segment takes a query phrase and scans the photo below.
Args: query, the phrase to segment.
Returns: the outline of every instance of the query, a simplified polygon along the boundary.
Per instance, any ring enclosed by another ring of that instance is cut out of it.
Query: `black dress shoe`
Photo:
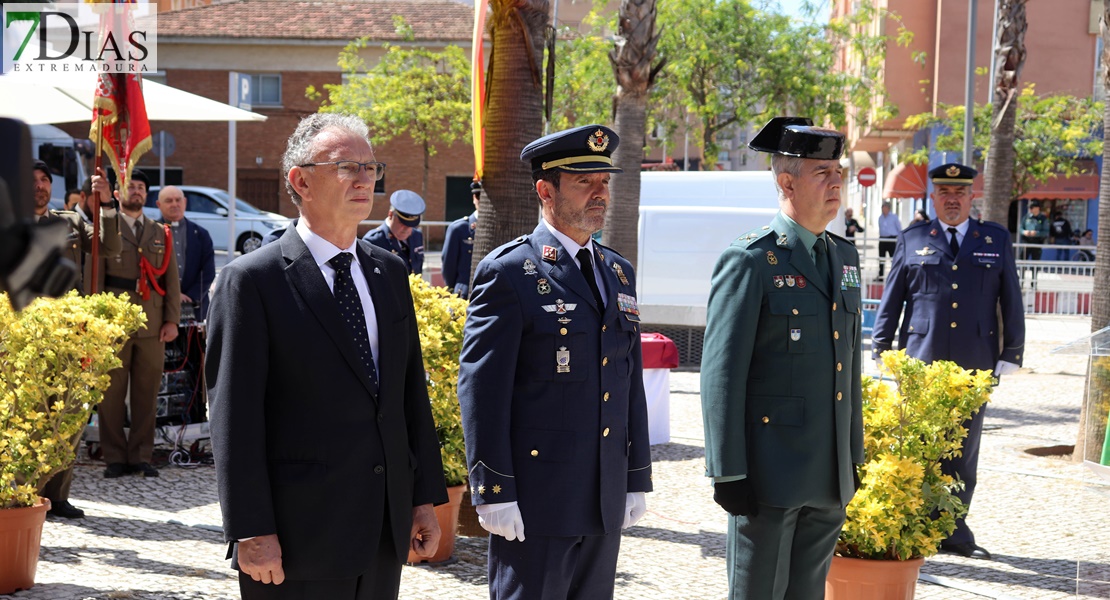
[[[139,472],[145,477],[159,477],[159,471],[148,463],[144,462],[134,466],[135,472]]]
[[[69,519],[77,519],[86,517],[84,511],[74,506],[67,500],[52,500],[49,514]]]
[[[972,558],[989,560],[992,558],[990,553],[985,549],[977,545],[973,542],[965,542],[967,543],[949,544],[941,544],[941,551],[947,553],[957,554],[968,558]]]
[[[120,463],[109,463],[104,472],[104,478],[117,478],[122,476],[127,473],[127,465]]]

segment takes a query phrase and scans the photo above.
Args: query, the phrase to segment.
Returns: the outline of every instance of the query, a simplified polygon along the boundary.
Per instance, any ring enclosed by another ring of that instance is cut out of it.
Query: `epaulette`
[[[928,226],[932,223],[932,219],[927,221],[916,221],[912,222],[903,229],[903,231],[908,231],[915,228]]]
[[[980,227],[992,227],[997,229],[1004,230],[1008,231],[1004,226],[996,222],[988,221],[981,219],[979,219],[978,223]]]
[[[521,236],[494,249],[491,253],[493,257],[499,258],[513,249],[527,242],[528,238],[528,235],[521,235]]]
[[[625,258],[618,251],[611,247],[607,246],[595,241],[594,245],[608,252],[610,252],[622,258]]]
[[[826,230],[825,234],[832,237],[836,241],[838,242],[853,243],[845,237],[834,233],[830,231]]]
[[[738,237],[738,238],[733,242],[741,247],[746,247],[758,240],[769,235],[773,235],[775,233],[768,224],[759,228],[750,231]]]

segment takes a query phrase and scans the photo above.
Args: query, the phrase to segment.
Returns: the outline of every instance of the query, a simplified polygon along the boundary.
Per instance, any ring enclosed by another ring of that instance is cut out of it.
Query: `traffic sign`
[[[870,167],[865,167],[858,170],[857,178],[860,185],[864,187],[869,187],[876,183],[877,179],[876,171]]]

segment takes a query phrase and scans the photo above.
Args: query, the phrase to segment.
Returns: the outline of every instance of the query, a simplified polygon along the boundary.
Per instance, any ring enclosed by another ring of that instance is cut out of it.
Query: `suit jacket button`
[[[842,400],[843,395],[841,391],[840,393],[839,390],[836,395],[836,400],[840,401],[841,400]]]
[[[958,270],[958,265],[954,264],[952,266],[952,270],[954,271]]]
[[[383,473],[385,469],[382,465],[376,465],[374,468],[374,473],[379,475]]]
[[[953,302],[951,306],[952,306],[953,310],[954,309],[958,308],[958,304],[957,302]]]
[[[533,449],[530,454],[534,457],[537,457],[539,454],[538,450]]]
[[[602,364],[602,366],[606,366],[608,363],[608,357],[603,357]]]
[[[794,315],[798,315],[799,313],[798,309],[794,308],[793,310],[792,308],[792,314]]]
[[[603,401],[608,401],[610,397],[610,393],[609,392],[605,392],[603,395]]]
[[[610,430],[607,426],[602,432],[603,437],[607,437],[609,434]]]
[[[842,371],[842,363],[838,362],[836,366],[836,370],[839,372]]]
[[[956,289],[958,289],[958,285],[957,283],[953,283],[951,287],[955,290]]]
[[[566,328],[561,328],[560,330],[560,334],[565,336],[568,332]]]
[[[832,304],[832,310],[835,311],[837,310],[837,304],[838,303],[834,302]]]
[[[607,330],[607,325],[603,325],[602,328],[602,332],[606,332]]]
[[[957,323],[955,322],[951,322],[950,326],[951,326],[952,329],[957,328]]]
[[[378,422],[380,423],[383,422],[384,418],[382,413],[379,412],[376,417]]]
[[[769,423],[770,420],[768,416],[764,416],[763,418],[762,416],[762,422],[765,424]]]
[[[839,339],[839,333],[838,331],[834,331],[834,339],[837,340]]]

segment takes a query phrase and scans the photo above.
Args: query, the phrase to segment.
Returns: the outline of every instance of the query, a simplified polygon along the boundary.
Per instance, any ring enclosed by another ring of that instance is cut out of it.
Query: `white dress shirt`
[[[562,244],[564,250],[568,252],[575,263],[580,269],[581,265],[577,258],[577,254],[581,249],[585,248],[590,251],[592,259],[591,260],[595,281],[601,294],[602,300],[607,305],[607,296],[605,283],[600,271],[600,267],[592,236],[585,246],[578,245],[575,241],[556,229],[549,223],[545,220],[541,220],[550,233]]]

